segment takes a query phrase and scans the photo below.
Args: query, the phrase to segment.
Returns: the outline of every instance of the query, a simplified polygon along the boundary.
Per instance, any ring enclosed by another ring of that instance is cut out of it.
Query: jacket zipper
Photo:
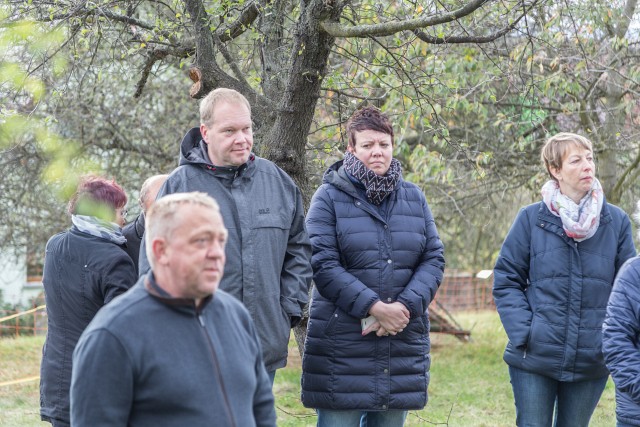
[[[198,312],[197,317],[207,341],[209,346],[213,361],[214,368],[218,378],[220,386],[224,399],[225,406],[231,423],[231,426],[236,427],[236,423],[232,413],[231,406],[229,402],[229,398],[226,391],[223,380],[220,367],[215,349],[212,342],[203,319],[202,315]]]

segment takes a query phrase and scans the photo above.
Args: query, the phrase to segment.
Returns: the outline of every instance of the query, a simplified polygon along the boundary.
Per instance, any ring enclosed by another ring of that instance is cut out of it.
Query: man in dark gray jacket
[[[308,301],[308,289],[312,275],[310,263],[311,247],[305,228],[301,193],[290,177],[273,163],[254,155],[251,151],[253,143],[251,108],[246,98],[235,90],[218,88],[205,97],[200,104],[200,127],[191,129],[181,143],[179,167],[172,172],[159,193],[158,198],[168,194],[192,191],[203,191],[218,201],[229,236],[226,252],[227,262],[220,288],[242,301],[254,320],[261,341],[266,368],[272,381],[276,370],[286,365],[290,330],[302,317],[303,308]],[[144,273],[148,268],[143,249],[140,254],[140,272]]]
[[[148,212],[145,238],[151,269],[128,293],[116,299],[96,315],[79,340],[74,352],[71,386],[71,425],[79,427],[124,426],[168,426],[273,427],[277,423],[271,386],[263,362],[255,327],[246,309],[237,300],[218,288],[225,266],[225,244],[228,236],[217,203],[204,193],[184,193],[171,195],[157,201]]]

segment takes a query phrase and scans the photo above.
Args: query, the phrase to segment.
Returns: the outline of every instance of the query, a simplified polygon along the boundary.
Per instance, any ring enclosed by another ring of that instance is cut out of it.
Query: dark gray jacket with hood
[[[218,202],[225,225],[229,233],[226,249],[226,261],[224,275],[219,288],[241,300],[252,316],[261,342],[266,370],[270,372],[285,366],[287,361],[289,336],[292,323],[301,317],[303,308],[308,301],[308,289],[312,275],[310,262],[311,247],[304,223],[304,211],[301,193],[291,178],[274,163],[251,154],[248,162],[238,167],[219,167],[213,165],[207,153],[207,145],[202,139],[199,128],[193,128],[186,135],[181,144],[179,167],[173,171],[159,192],[157,199],[167,194],[196,191],[205,192]],[[143,242],[140,255],[140,274],[146,273],[149,269]]]

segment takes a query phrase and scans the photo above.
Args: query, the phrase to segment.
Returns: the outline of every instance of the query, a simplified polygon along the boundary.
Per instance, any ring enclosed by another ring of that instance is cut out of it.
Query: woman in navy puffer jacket
[[[616,386],[616,405],[617,427],[640,426],[640,299],[640,257],[635,257],[628,261],[622,268],[616,278],[609,301],[605,320],[603,326],[603,351],[606,363]],[[635,219],[640,223],[640,203],[638,203],[638,213]]]
[[[606,203],[602,189],[596,177],[591,143],[585,138],[576,134],[562,133],[549,138],[542,150],[542,158],[551,178],[542,188],[543,200],[521,210],[504,242],[494,270],[494,299],[509,341],[503,357],[508,365],[516,408],[516,425],[521,426],[551,426],[555,415],[555,427],[586,427],[609,377],[602,353],[601,330],[607,303],[615,276],[624,262],[635,255],[630,220],[621,209]]]
[[[409,409],[422,409],[426,405],[430,362],[429,322],[426,311],[442,280],[444,266],[443,247],[422,191],[415,185],[402,180],[399,162],[392,157],[393,129],[386,115],[371,106],[354,113],[347,124],[349,144],[345,159],[335,164],[325,173],[324,183],[313,196],[306,223],[313,247],[312,263],[315,283],[303,361],[302,401],[305,406],[318,409],[318,426],[355,425],[402,426]],[[361,319],[373,316],[370,326],[361,327]]]

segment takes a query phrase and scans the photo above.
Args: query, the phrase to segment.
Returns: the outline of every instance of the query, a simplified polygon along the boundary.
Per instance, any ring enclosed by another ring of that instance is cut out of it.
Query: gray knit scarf
[[[378,175],[372,170],[366,167],[366,165],[353,154],[350,152],[346,152],[343,164],[346,171],[364,185],[366,190],[366,195],[369,201],[375,205],[380,205],[387,196],[394,191],[402,174],[402,168],[400,163],[397,159],[393,158],[389,168],[385,175]]]
[[[72,215],[72,222],[77,229],[82,232],[91,235],[103,238],[111,241],[119,245],[126,243],[126,239],[122,233],[121,229],[117,224],[101,220],[93,216],[81,215]]]

